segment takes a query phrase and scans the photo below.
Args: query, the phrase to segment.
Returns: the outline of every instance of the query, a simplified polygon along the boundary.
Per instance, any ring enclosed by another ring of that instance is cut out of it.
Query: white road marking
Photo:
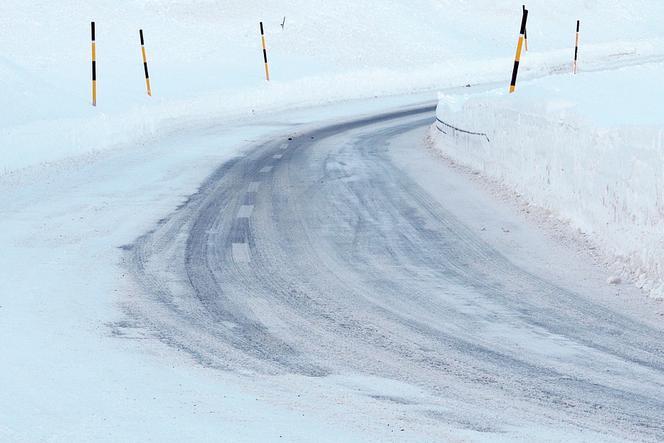
[[[276,154],[272,157],[275,159],[281,159],[283,155],[281,154]]]
[[[250,254],[249,245],[246,243],[232,243],[232,249],[233,261],[241,263],[250,263]]]
[[[242,205],[239,210],[237,214],[237,218],[248,218],[250,217],[253,210],[254,205]]]
[[[271,171],[272,170],[272,166],[266,166],[260,170],[260,173],[267,173]]]
[[[284,144],[279,148],[283,150],[284,150],[288,149],[288,144]]]
[[[251,182],[248,188],[248,192],[257,192],[260,184],[260,182]]]

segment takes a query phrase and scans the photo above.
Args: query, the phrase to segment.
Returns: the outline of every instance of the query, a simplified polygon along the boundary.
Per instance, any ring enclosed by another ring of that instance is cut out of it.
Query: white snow
[[[148,144],[139,149],[117,150],[60,165],[56,170],[37,170],[0,183],[0,270],[0,336],[2,340],[2,359],[0,363],[0,441],[24,442],[121,441],[218,441],[228,437],[231,441],[312,441],[364,441],[363,435],[374,435],[385,441],[390,431],[380,423],[368,423],[365,418],[346,419],[342,429],[332,417],[344,416],[344,401],[359,405],[368,412],[376,405],[360,393],[351,394],[324,380],[314,385],[299,380],[261,379],[230,375],[195,364],[186,356],[145,334],[141,325],[124,324],[121,301],[127,296],[121,246],[132,242],[196,191],[201,179],[211,173],[220,163],[241,154],[240,145],[266,137],[283,127],[265,120],[182,134],[161,142]],[[302,122],[353,112],[377,111],[393,103],[392,99],[371,104],[288,114],[287,119]],[[393,424],[403,425],[395,414]]]
[[[613,285],[618,285],[622,282],[620,277],[616,276],[611,276],[607,279],[607,283]]]
[[[481,94],[467,95],[463,100],[442,96],[437,112],[440,119],[458,128],[487,134],[488,139],[447,130],[454,139],[434,129],[432,133],[437,147],[452,159],[508,186],[532,204],[549,210],[581,231],[602,248],[612,271],[629,278],[654,297],[664,297],[664,117],[664,108],[659,80],[664,74],[664,64],[654,64],[600,72],[585,72],[575,76],[567,74],[519,83],[517,93],[509,96],[504,87]]]
[[[343,100],[429,90],[459,85],[509,80],[521,5],[520,1],[493,2],[486,0],[467,2],[444,0],[336,2],[295,0],[280,4],[275,2],[202,0],[183,1],[165,0],[30,1],[6,0],[0,18],[0,78],[4,90],[0,97],[0,145],[4,147],[0,163],[0,174],[112,148],[133,146],[186,129],[226,119],[250,117],[257,112]],[[657,30],[664,5],[646,1],[586,3],[566,0],[551,8],[547,1],[529,1],[531,21],[529,37],[531,49],[522,76],[544,75],[567,67],[576,17],[583,17],[583,64],[600,67],[641,62],[663,54]],[[90,106],[90,62],[89,21],[97,23],[98,107]],[[138,28],[144,29],[154,97],[146,96],[138,39]],[[258,22],[264,20],[273,82],[264,81]],[[283,31],[280,24],[285,15],[287,19]]]
[[[131,243],[195,192],[200,181],[220,163],[241,154],[241,146],[283,130],[285,123],[315,121],[431,99],[427,91],[453,86],[507,83],[510,74],[522,1],[394,0],[261,2],[254,0],[4,0],[0,9],[0,270],[0,334],[3,351],[0,366],[0,441],[217,441],[232,436],[232,441],[368,441],[387,441],[395,438],[387,426],[407,426],[398,410],[383,412],[384,404],[365,399],[364,391],[390,389],[399,394],[414,388],[379,380],[343,379],[357,390],[350,393],[333,380],[309,381],[302,387],[300,379],[244,381],[193,365],[187,358],[136,331],[136,336],[112,336],[116,320],[123,318],[117,298],[123,282],[120,246]],[[631,130],[599,129],[584,120],[577,131],[546,120],[552,114],[520,111],[521,127],[538,138],[537,153],[543,155],[553,139],[569,140],[571,156],[556,155],[569,169],[591,159],[603,171],[629,164],[632,171],[610,176],[617,184],[633,183],[609,195],[620,226],[602,227],[604,205],[576,194],[555,200],[561,215],[598,230],[596,239],[615,234],[628,269],[642,262],[641,282],[654,288],[652,276],[662,258],[654,253],[662,226],[651,200],[657,189],[661,196],[662,153],[651,144],[656,128],[637,136],[629,162],[618,149]],[[525,58],[520,79],[541,77],[568,69],[575,19],[582,17],[581,69],[598,70],[661,60],[664,53],[660,31],[664,3],[641,0],[580,1],[528,1],[530,50]],[[458,112],[439,111],[460,124],[494,131],[491,146],[509,146],[497,160],[484,144],[471,156],[456,144],[440,144],[450,156],[510,181],[508,174],[535,163],[532,156],[511,162],[519,146],[506,143],[515,132],[500,134],[500,123],[514,115],[500,98],[460,100]],[[90,106],[90,60],[89,21],[97,22],[98,107]],[[144,29],[154,96],[145,95],[137,29]],[[397,97],[297,113],[287,109],[405,93],[424,93],[407,98]],[[273,82],[264,82],[258,22],[265,21]],[[556,119],[577,105],[576,118],[591,118],[576,95],[551,105]],[[539,164],[524,179],[534,203],[545,204]],[[591,175],[578,173],[568,185],[579,192],[604,192]],[[643,112],[641,123],[658,123],[656,113]],[[613,93],[615,100],[629,98],[628,90]],[[366,415],[348,416],[347,404]],[[603,146],[606,151],[582,151],[589,146]],[[488,438],[468,431],[468,440]],[[562,179],[559,169],[553,168],[551,178]],[[534,96],[524,102],[529,106],[540,100]],[[636,226],[644,230],[621,235]],[[240,257],[246,246],[235,246]]]

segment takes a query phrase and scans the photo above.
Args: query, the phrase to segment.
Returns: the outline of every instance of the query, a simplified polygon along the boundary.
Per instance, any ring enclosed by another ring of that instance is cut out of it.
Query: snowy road
[[[180,209],[128,248],[125,257],[147,296],[131,306],[132,315],[149,325],[165,341],[192,354],[200,363],[245,374],[321,376],[371,376],[407,383],[427,392],[426,405],[406,396],[375,395],[388,404],[411,406],[406,414],[414,420],[438,421],[449,427],[492,433],[512,428],[551,429],[568,436],[578,433],[582,438],[664,440],[664,334],[662,329],[626,316],[597,300],[607,288],[594,290],[595,279],[583,287],[573,282],[578,273],[556,274],[537,260],[546,255],[564,270],[564,253],[548,250],[541,254],[518,249],[520,227],[516,226],[512,243],[493,241],[491,236],[505,236],[508,228],[493,234],[463,219],[478,215],[468,208],[482,205],[473,192],[461,190],[463,179],[451,178],[435,183],[437,198],[418,174],[426,169],[406,165],[410,157],[428,155],[419,146],[435,112],[429,105],[314,128],[263,144],[220,167]]]

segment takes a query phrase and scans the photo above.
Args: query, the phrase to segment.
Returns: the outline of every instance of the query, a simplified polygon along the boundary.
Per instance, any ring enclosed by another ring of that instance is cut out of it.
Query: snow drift
[[[307,0],[280,2],[201,0],[97,0],[25,1],[5,0],[0,22],[3,37],[0,43],[0,144],[4,149],[0,161],[0,176],[27,167],[120,146],[130,146],[186,128],[219,123],[230,118],[245,118],[257,112],[343,100],[420,91],[485,82],[508,81],[522,2],[427,0],[374,0],[359,2]],[[551,9],[548,1],[529,1],[529,63],[524,65],[524,75],[544,75],[560,70],[568,60],[575,19],[583,18],[583,58],[600,57],[604,64],[657,56],[661,43],[644,44],[642,40],[655,38],[664,7],[647,1],[586,3],[564,0]],[[98,107],[90,107],[90,60],[89,21],[97,22]],[[145,92],[137,29],[144,28],[154,97],[148,98]],[[273,80],[267,85],[263,77],[258,21],[264,21]],[[285,28],[279,26],[286,16]]]
[[[586,74],[575,78],[564,76],[522,84],[517,94],[509,96],[501,90],[478,96],[468,96],[463,100],[442,97],[437,112],[439,120],[431,132],[436,148],[452,159],[506,185],[534,205],[547,209],[580,230],[603,249],[614,272],[627,277],[655,297],[664,298],[664,121],[661,106],[661,92],[657,92],[655,79],[662,77],[663,64],[611,72]],[[488,138],[463,132],[452,128],[485,133]],[[617,122],[632,122],[628,126]]]

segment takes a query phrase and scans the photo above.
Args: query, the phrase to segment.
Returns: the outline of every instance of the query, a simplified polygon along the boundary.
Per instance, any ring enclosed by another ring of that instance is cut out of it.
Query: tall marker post
[[[574,74],[578,73],[577,72],[578,50],[579,42],[580,21],[581,20],[577,20],[576,27],[576,31],[575,50],[574,55],[573,70],[573,74]]]
[[[95,24],[94,20],[91,24],[91,45],[92,67],[92,105],[96,106],[97,91],[96,78],[96,47]]]
[[[144,40],[143,30],[140,28],[139,32],[141,48],[145,77],[147,92],[148,96],[152,96],[151,86],[150,81],[148,69],[147,59]]]
[[[528,42],[527,29],[524,29],[524,39],[525,51],[528,52]],[[525,11],[526,11],[526,6],[524,5],[522,5],[522,10]]]
[[[270,79],[268,62],[267,57],[267,53],[265,36],[264,31],[263,22],[260,22],[260,27],[262,46],[264,63],[266,80],[269,81]]]
[[[516,87],[516,83],[519,65],[523,44],[525,34],[528,10],[524,8],[523,12],[519,36],[514,65],[509,91],[511,93],[515,92]]]

